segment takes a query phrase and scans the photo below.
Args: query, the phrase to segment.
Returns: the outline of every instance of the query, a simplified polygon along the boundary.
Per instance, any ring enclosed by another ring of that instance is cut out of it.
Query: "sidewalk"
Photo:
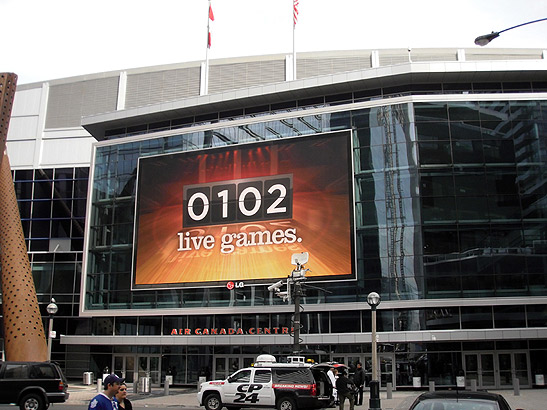
[[[128,396],[135,408],[146,408],[150,409],[169,408],[199,408],[196,396],[198,389],[189,387],[170,387],[168,396],[165,396],[163,388],[153,388],[149,394],[132,393],[132,387]],[[511,406],[512,410],[520,409],[529,410],[545,410],[547,406],[547,389],[528,389],[520,391],[520,396],[514,396],[513,390],[491,390],[491,392],[502,394]],[[407,410],[414,400],[422,391],[394,391],[391,399],[386,399],[386,392],[381,392],[380,398],[382,410]],[[69,384],[70,399],[66,402],[55,406],[88,405],[90,400],[98,393],[96,385]],[[368,410],[368,395],[365,393],[364,406],[356,406],[358,410]],[[349,405],[345,405],[348,410]]]

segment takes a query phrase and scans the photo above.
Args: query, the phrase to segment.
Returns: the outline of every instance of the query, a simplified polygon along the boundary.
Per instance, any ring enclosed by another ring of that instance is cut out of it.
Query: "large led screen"
[[[139,159],[135,234],[133,288],[219,286],[231,281],[250,283],[263,283],[288,276],[292,271],[291,257],[294,253],[308,252],[310,260],[305,266],[311,270],[306,276],[311,279],[353,279],[354,253],[352,167],[350,131],[325,134],[150,157]]]

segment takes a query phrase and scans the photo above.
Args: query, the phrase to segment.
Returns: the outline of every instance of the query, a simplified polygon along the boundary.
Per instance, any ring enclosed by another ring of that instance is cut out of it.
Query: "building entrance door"
[[[117,355],[114,355],[113,364],[114,373],[121,375],[126,379],[126,383],[133,383],[137,381],[142,377],[150,376],[151,380],[151,385],[156,387],[160,386],[161,364],[160,355],[150,355],[121,354]]]
[[[214,363],[213,376],[212,374],[213,380],[223,380],[236,371],[242,368],[249,367],[255,360],[255,356],[243,355],[224,355],[222,356],[215,356],[213,359]]]
[[[333,361],[345,364],[349,367],[350,376],[353,372],[357,362],[361,362],[364,370],[365,370],[366,384],[372,379],[372,354],[354,355],[339,355],[333,356]],[[388,382],[392,383],[394,389],[396,386],[395,374],[393,371],[394,355],[390,353],[378,353],[378,364],[380,375],[380,384],[381,388],[385,388]]]
[[[512,352],[497,352],[465,353],[465,358],[464,362],[465,368],[465,376],[467,381],[474,379],[477,380],[477,387],[482,388],[510,388],[513,384],[513,378],[517,377],[521,387],[530,387],[530,382],[528,353],[524,351],[520,352],[510,351]]]

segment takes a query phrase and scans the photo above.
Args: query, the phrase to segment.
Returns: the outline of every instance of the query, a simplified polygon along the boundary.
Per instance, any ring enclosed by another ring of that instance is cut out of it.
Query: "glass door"
[[[513,385],[513,378],[518,378],[520,387],[530,387],[530,379],[528,361],[528,356],[527,352],[499,352],[497,355],[499,374],[499,387],[504,388],[511,388]]]
[[[241,368],[250,367],[255,360],[255,356],[224,355],[226,356],[216,356],[213,361],[214,365],[213,380],[224,380],[230,375],[234,373]]]
[[[469,381],[474,379],[477,380],[477,387],[482,388],[496,388],[494,353],[465,353],[465,359],[464,359],[466,383],[469,384]]]
[[[126,383],[134,383],[136,375],[135,374],[135,355],[114,355],[114,361],[113,368],[114,373],[126,379]]]

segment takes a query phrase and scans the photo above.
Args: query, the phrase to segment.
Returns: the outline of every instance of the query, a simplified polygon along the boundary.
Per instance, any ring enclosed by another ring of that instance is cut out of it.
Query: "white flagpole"
[[[211,4],[211,0],[208,0],[207,19],[207,35],[206,58],[205,66],[204,87],[204,94],[207,95],[208,93],[209,67],[209,59],[210,37],[210,16]]]
[[[295,32],[297,15],[297,11],[296,7],[297,3],[294,3],[298,0],[293,0],[293,51],[293,80],[297,80],[296,69],[296,61],[295,40]]]

